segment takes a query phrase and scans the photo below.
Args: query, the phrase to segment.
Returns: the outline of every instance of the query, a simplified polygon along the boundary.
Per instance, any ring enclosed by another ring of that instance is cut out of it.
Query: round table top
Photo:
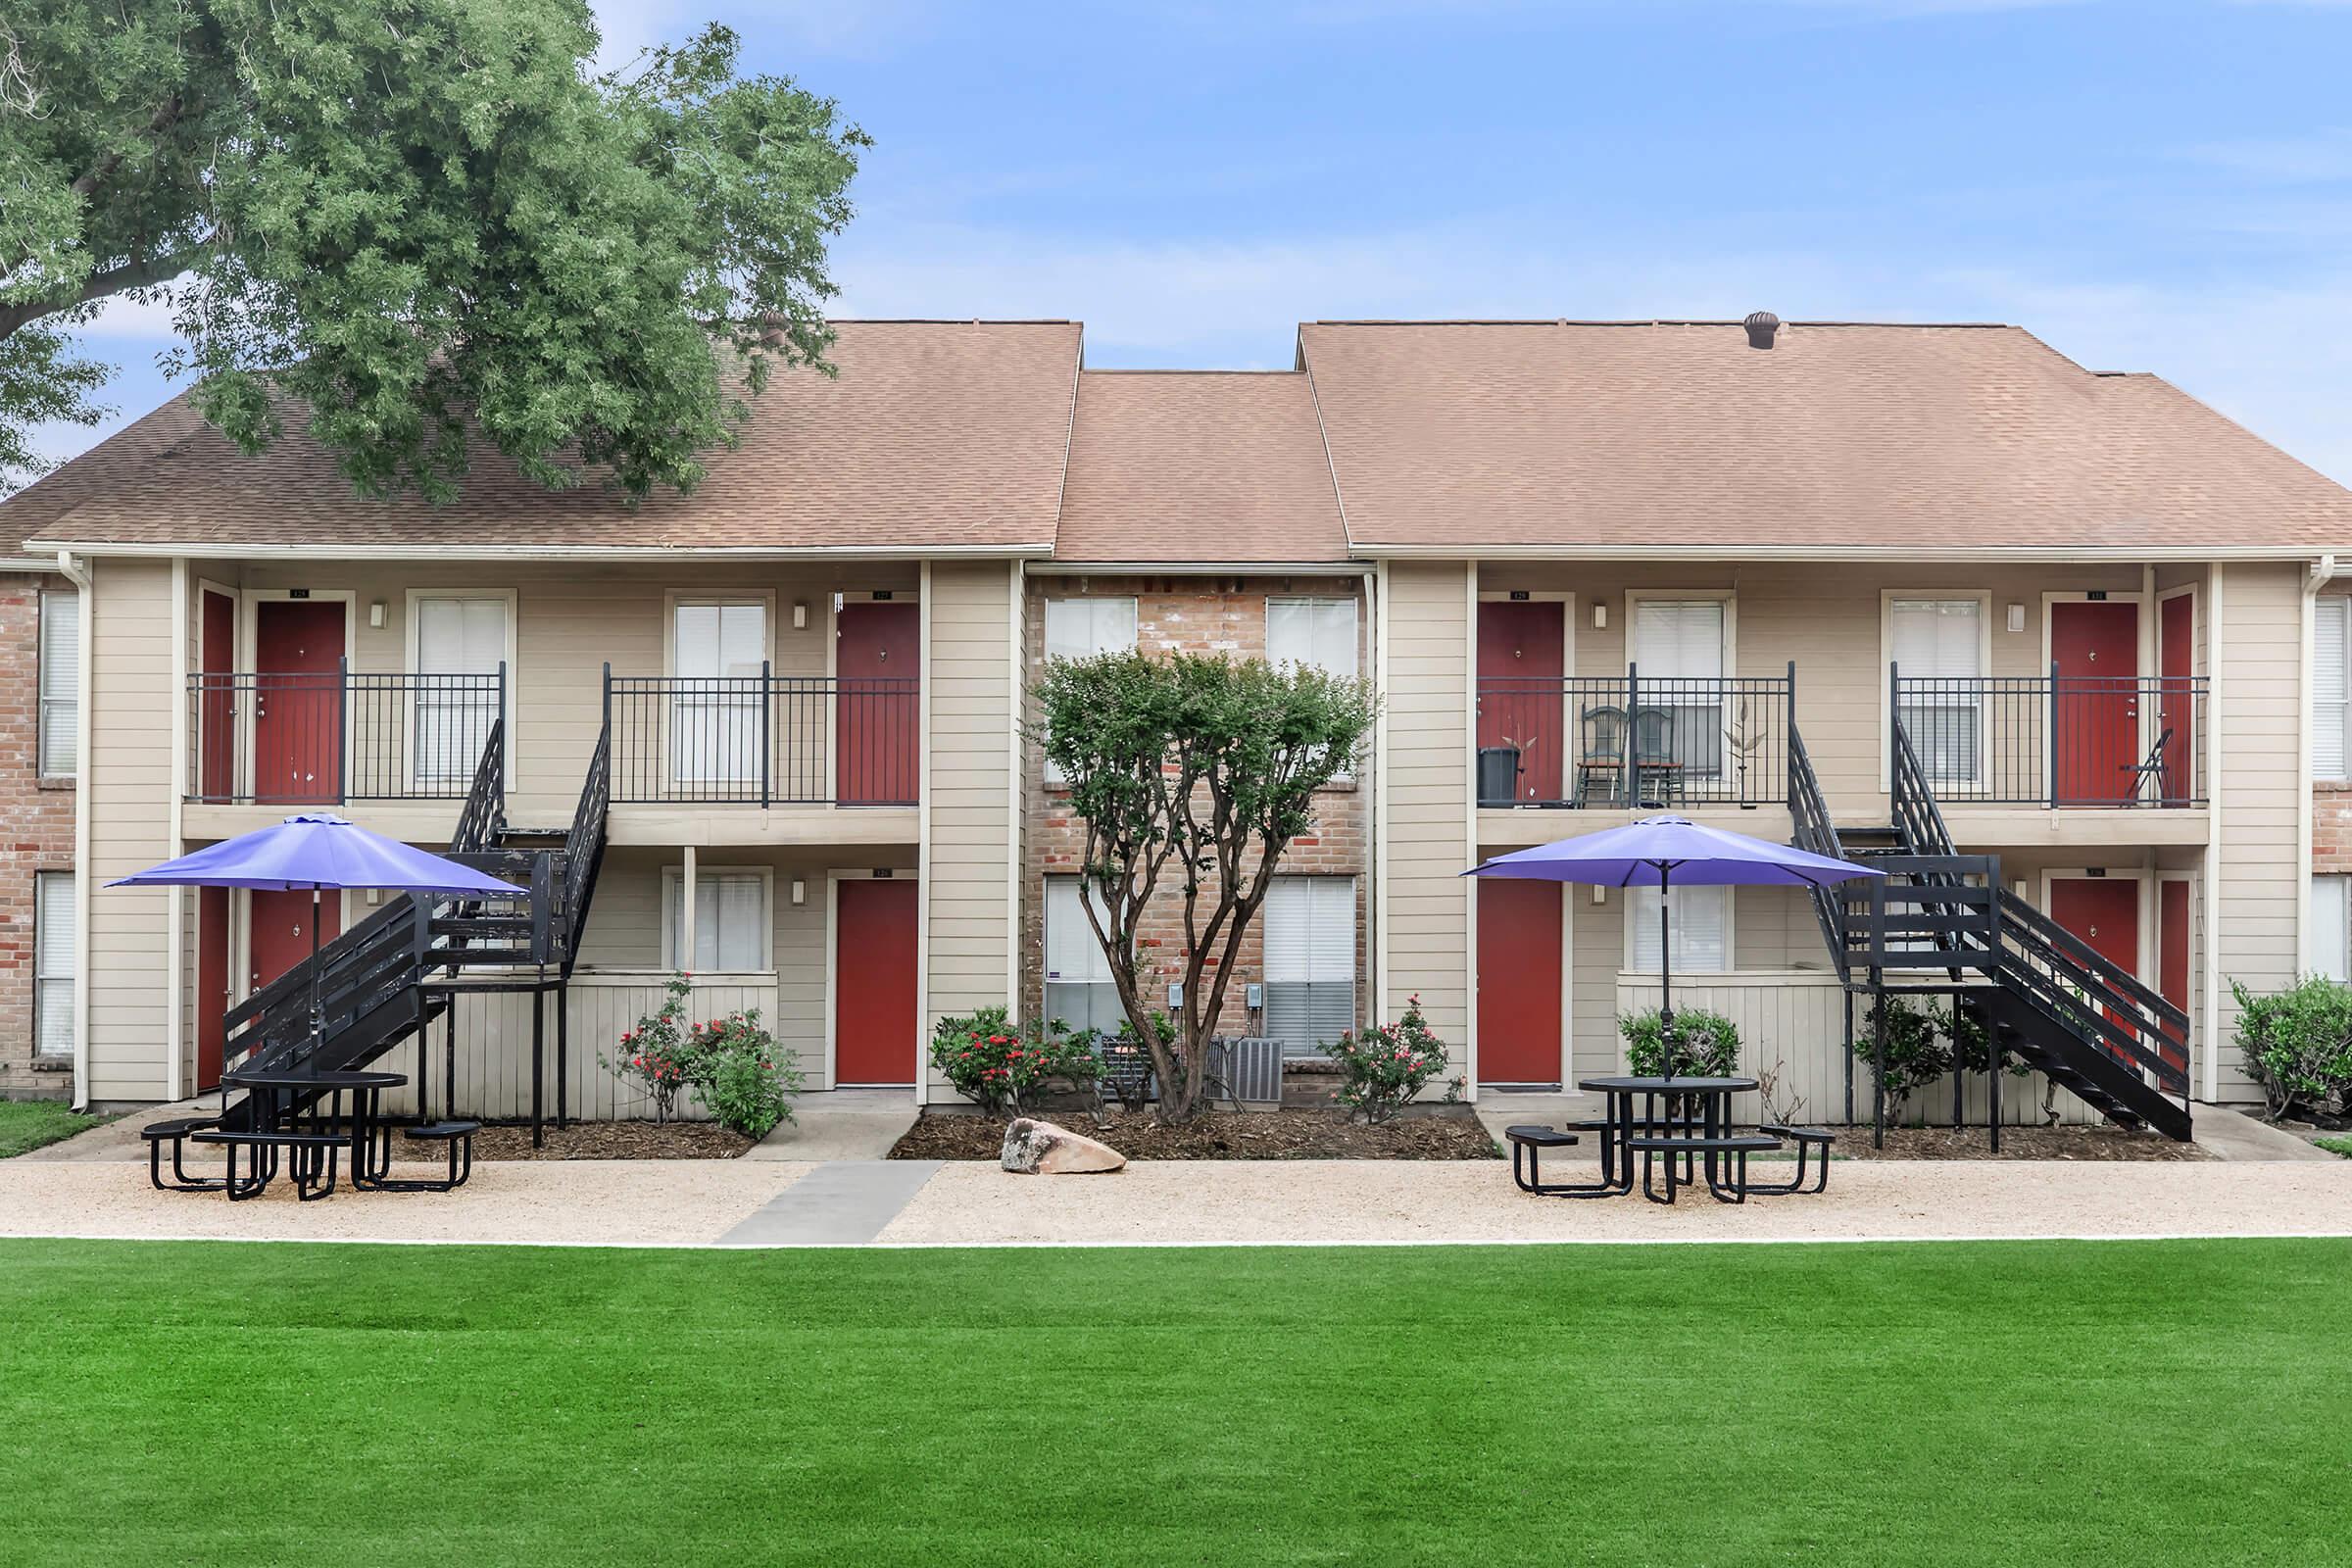
[[[1754,1090],[1758,1087],[1757,1079],[1741,1076],[1599,1076],[1580,1080],[1578,1087],[1583,1091],[1610,1093],[1669,1093],[1725,1094]]]
[[[291,1069],[242,1069],[224,1073],[221,1081],[233,1087],[251,1087],[334,1090],[402,1087],[410,1081],[404,1073],[363,1070],[318,1070]]]

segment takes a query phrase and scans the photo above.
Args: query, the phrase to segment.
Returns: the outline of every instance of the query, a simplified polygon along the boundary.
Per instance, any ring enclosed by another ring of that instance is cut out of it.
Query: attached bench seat
[[[446,1176],[434,1178],[389,1178],[389,1152],[386,1148],[380,1167],[355,1178],[354,1185],[368,1191],[402,1192],[449,1192],[465,1184],[470,1175],[473,1138],[483,1127],[479,1120],[448,1119],[422,1123],[405,1129],[403,1136],[412,1142],[444,1145],[447,1159]]]
[[[217,1127],[188,1135],[193,1142],[225,1147],[226,1154],[227,1195],[233,1201],[257,1196],[275,1174],[279,1149],[291,1152],[286,1163],[300,1201],[314,1201],[331,1195],[336,1186],[339,1152],[351,1145],[351,1135],[341,1131],[285,1129],[233,1130]],[[237,1150],[249,1150],[250,1171],[242,1181],[237,1174]]]
[[[183,1162],[185,1142],[191,1135],[220,1127],[220,1116],[192,1116],[172,1118],[151,1122],[141,1129],[140,1136],[149,1146],[151,1183],[158,1191],[209,1192],[224,1190],[227,1185],[225,1178],[194,1177],[185,1172]],[[163,1147],[168,1143],[171,1149],[172,1179],[167,1183],[162,1171]]]
[[[1521,1190],[1537,1196],[1581,1198],[1612,1196],[1625,1190],[1619,1183],[1606,1179],[1597,1184],[1544,1183],[1540,1176],[1541,1151],[1578,1146],[1581,1140],[1576,1133],[1557,1129],[1547,1125],[1520,1124],[1505,1127],[1505,1140],[1511,1145],[1514,1182]]]
[[[1783,1146],[1779,1138],[1760,1133],[1712,1136],[1641,1136],[1625,1141],[1626,1151],[1642,1154],[1642,1192],[1651,1201],[1673,1204],[1687,1156],[1707,1155],[1705,1186],[1720,1202],[1743,1203],[1748,1193],[1747,1164],[1750,1153],[1780,1151]],[[1656,1154],[1665,1153],[1666,1186],[1663,1197],[1652,1186]],[[1722,1166],[1728,1163],[1732,1175],[1726,1181]]]
[[[1818,1194],[1825,1190],[1830,1158],[1830,1147],[1835,1141],[1836,1133],[1827,1128],[1772,1123],[1760,1126],[1759,1132],[1797,1145],[1796,1172],[1788,1183],[1750,1186],[1750,1193],[1769,1195],[1806,1193]],[[1808,1157],[1819,1160],[1812,1187],[1805,1186]]]

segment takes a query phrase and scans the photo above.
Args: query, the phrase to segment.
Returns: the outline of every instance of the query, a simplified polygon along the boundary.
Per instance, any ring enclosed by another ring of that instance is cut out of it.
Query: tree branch
[[[86,198],[125,161],[127,149],[118,149],[105,156],[91,169],[74,180],[69,187],[75,195]],[[180,117],[183,105],[176,93],[156,110],[144,131],[145,139],[151,144]]]
[[[188,270],[193,261],[192,251],[173,251],[168,255],[147,257],[90,276],[71,299],[38,300],[0,304],[0,339],[35,320],[118,294],[167,283]]]

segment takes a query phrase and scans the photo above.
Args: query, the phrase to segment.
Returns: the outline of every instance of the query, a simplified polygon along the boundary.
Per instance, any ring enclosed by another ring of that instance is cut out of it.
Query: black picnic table
[[[1678,1178],[1696,1184],[1695,1156],[1703,1154],[1709,1192],[1723,1197],[1719,1155],[1736,1154],[1743,1175],[1736,1187],[1744,1188],[1744,1151],[1732,1150],[1730,1103],[1733,1095],[1757,1088],[1757,1080],[1742,1076],[1686,1076],[1603,1075],[1579,1080],[1580,1090],[1604,1096],[1605,1113],[1599,1120],[1572,1123],[1567,1131],[1531,1127],[1508,1129],[1514,1148],[1514,1178],[1523,1190],[1543,1196],[1589,1198],[1624,1196],[1633,1192],[1635,1153],[1642,1154],[1643,1192],[1652,1198],[1651,1174],[1655,1153],[1667,1153],[1669,1202]],[[1599,1181],[1591,1183],[1548,1183],[1542,1181],[1538,1153],[1542,1148],[1574,1145],[1577,1130],[1599,1134]]]
[[[222,1084],[246,1090],[255,1104],[254,1131],[206,1130],[191,1134],[192,1141],[226,1145],[228,1163],[227,1193],[232,1200],[257,1195],[276,1171],[280,1149],[302,1201],[324,1198],[335,1190],[337,1153],[348,1144],[353,1186],[363,1187],[382,1170],[373,1155],[377,1143],[377,1109],[382,1090],[407,1085],[405,1074],[370,1070],[245,1069],[224,1073]],[[241,1146],[250,1150],[251,1175],[241,1184],[236,1175],[236,1152]],[[306,1111],[286,1115],[286,1107],[303,1095],[314,1096]],[[345,1095],[351,1096],[350,1131],[339,1131]]]

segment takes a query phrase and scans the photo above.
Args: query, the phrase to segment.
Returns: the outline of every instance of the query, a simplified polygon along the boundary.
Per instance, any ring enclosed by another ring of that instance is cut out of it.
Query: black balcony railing
[[[2016,804],[2057,807],[2185,808],[2205,805],[2204,748],[2209,681],[2203,676],[2063,677],[2056,669],[2033,676],[1915,677],[1890,664],[1888,693],[1895,722],[1900,724],[1936,798],[1946,803]]]
[[[487,673],[354,672],[344,665],[327,672],[197,672],[187,676],[190,747],[183,789],[187,802],[209,804],[331,805],[354,801],[463,800],[471,786],[488,738],[507,709],[507,670],[504,663]]]
[[[758,677],[659,677],[616,675],[605,670],[606,717],[611,736],[611,799],[623,803],[787,805],[911,806],[919,795],[920,679],[780,675],[765,667]]]
[[[1777,805],[1787,799],[1794,664],[1783,676],[1645,677],[1635,664],[1619,675],[1589,677],[1484,677],[1477,681],[1477,789],[1481,807],[1595,808]]]

